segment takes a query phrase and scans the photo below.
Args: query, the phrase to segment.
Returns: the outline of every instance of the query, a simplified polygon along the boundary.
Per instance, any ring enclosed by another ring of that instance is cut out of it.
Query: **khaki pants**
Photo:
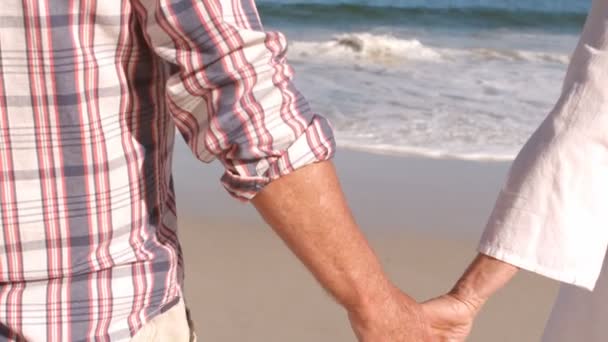
[[[196,342],[196,336],[187,310],[182,298],[176,305],[167,311],[157,316],[146,324],[142,328],[131,340],[131,342]]]

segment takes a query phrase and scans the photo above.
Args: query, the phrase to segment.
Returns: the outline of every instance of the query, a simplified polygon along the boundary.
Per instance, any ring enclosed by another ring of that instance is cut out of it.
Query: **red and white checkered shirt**
[[[325,119],[313,113],[291,82],[292,70],[285,62],[286,42],[282,34],[263,31],[253,0],[2,0],[0,11],[0,227],[0,341],[127,341],[143,324],[167,308],[181,296],[182,273],[180,248],[176,235],[177,224],[171,167],[176,126],[196,156],[207,163],[217,157],[227,169],[221,181],[232,195],[245,200],[252,197],[269,182],[304,165],[330,158],[335,150],[332,131]]]

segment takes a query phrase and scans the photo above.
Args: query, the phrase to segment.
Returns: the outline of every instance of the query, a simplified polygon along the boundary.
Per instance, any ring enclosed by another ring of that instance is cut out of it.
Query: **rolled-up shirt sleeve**
[[[500,194],[481,241],[480,252],[544,276],[592,290],[600,274],[608,241],[608,1],[598,0],[594,3],[578,46],[575,51],[564,83],[562,95],[554,109],[526,144],[514,162],[505,185]]]
[[[218,158],[226,169],[221,181],[233,196],[245,200],[251,199],[270,182],[308,164],[329,159],[333,156],[335,149],[333,132],[327,120],[311,110],[308,103],[292,83],[293,71],[286,61],[287,41],[281,33],[264,31],[253,0],[135,0],[134,5],[146,37],[158,55],[179,68],[168,80],[166,90],[168,105],[177,127],[196,156],[207,163]]]

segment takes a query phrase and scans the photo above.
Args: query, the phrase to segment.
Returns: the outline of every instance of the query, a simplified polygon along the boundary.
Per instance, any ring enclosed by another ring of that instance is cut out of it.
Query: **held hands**
[[[454,291],[421,304],[416,303],[413,299],[396,289],[391,293],[381,300],[361,309],[349,311],[349,318],[359,342],[464,342],[470,333],[475,318],[481,307],[482,303],[463,296]]]
[[[495,293],[509,282],[518,271],[518,267],[482,254],[478,254],[467,270],[449,293],[426,302],[420,305],[415,302],[396,288],[389,291],[384,291],[381,300],[368,301],[363,310],[348,311],[351,323],[360,342],[464,342],[470,333],[475,318],[487,300]]]
[[[423,310],[429,326],[432,342],[464,342],[470,333],[475,318],[481,306],[480,304],[463,298],[454,293],[450,293],[428,301],[422,304]]]

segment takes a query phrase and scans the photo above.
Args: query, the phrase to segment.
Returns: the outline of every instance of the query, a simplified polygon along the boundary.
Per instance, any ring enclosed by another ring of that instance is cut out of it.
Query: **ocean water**
[[[529,136],[551,109],[557,99],[570,56],[575,46],[591,0],[354,0],[344,1],[322,0],[266,0],[257,1],[265,27],[285,32],[290,42],[288,58],[296,70],[296,84],[309,99],[315,110],[329,117],[335,128],[340,146],[380,153],[481,160],[511,160]]]

